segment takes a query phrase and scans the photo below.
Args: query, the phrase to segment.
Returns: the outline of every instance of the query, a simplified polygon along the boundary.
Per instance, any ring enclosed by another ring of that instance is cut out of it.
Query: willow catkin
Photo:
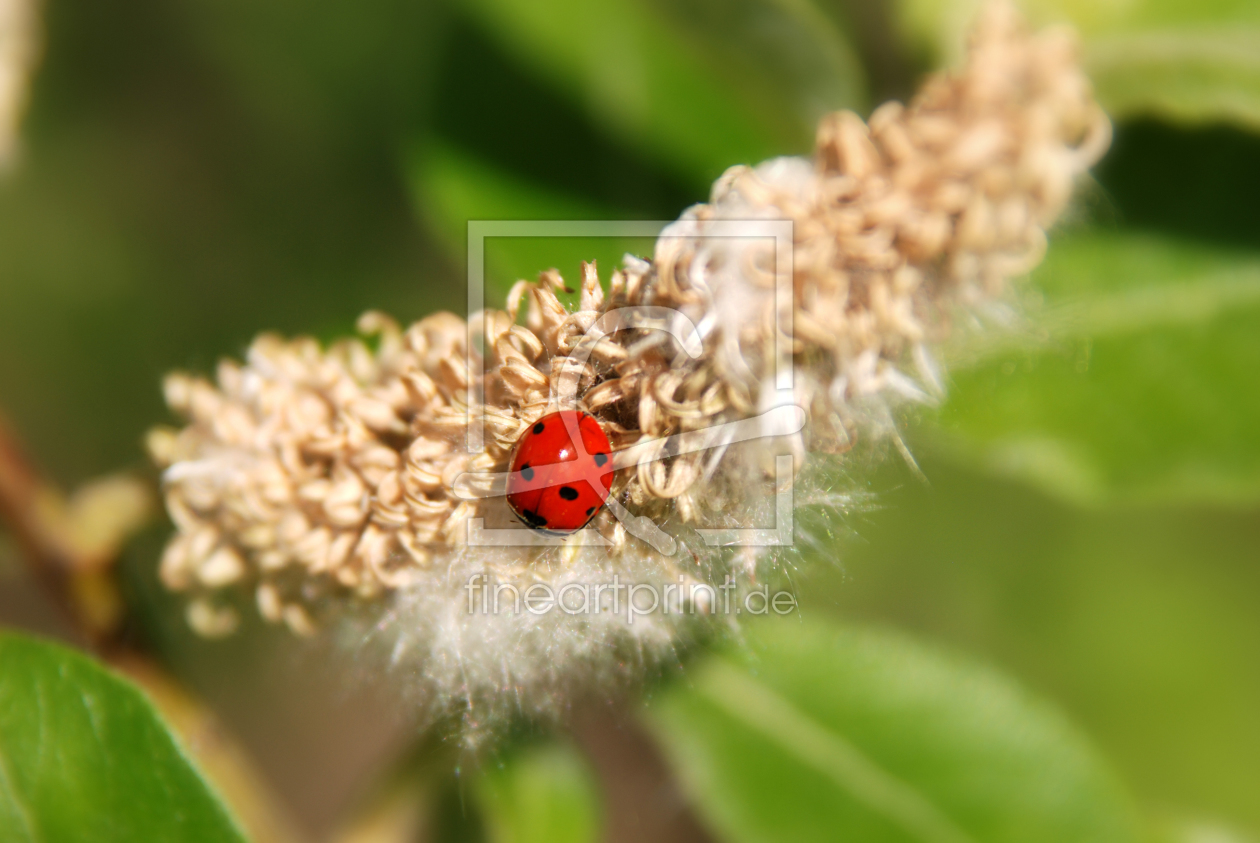
[[[820,452],[844,453],[858,438],[875,439],[890,429],[893,407],[940,392],[930,350],[945,335],[952,313],[1004,296],[1009,279],[1029,272],[1045,252],[1045,232],[1070,200],[1073,183],[1107,148],[1110,128],[1077,64],[1070,33],[1029,33],[1009,6],[997,4],[977,22],[964,68],[932,77],[911,104],[886,103],[865,123],[850,111],[830,115],[819,126],[815,155],[731,168],[715,185],[709,203],[693,207],[662,233],[651,262],[628,257],[603,288],[594,265],[583,265],[578,308],[570,313],[556,296],[565,284],[556,270],[512,288],[505,311],[431,316],[405,329],[379,312],[361,317],[358,337],[323,348],[312,339],[260,335],[242,363],[223,361],[214,381],[181,373],[166,379],[166,398],[188,426],[152,431],[148,445],[164,473],[167,508],[177,529],[160,562],[162,582],[190,595],[188,620],[203,635],[227,634],[239,620],[237,594],[253,592],[259,614],[303,634],[354,605],[399,663],[412,667],[432,706],[459,705],[472,726],[492,721],[498,711],[554,711],[574,688],[629,680],[672,652],[693,630],[722,614],[713,587],[730,582],[739,590],[767,575],[778,557],[775,547],[723,547],[703,530],[759,526],[775,517],[774,496]],[[503,500],[486,494],[519,435],[544,413],[573,407],[595,414],[619,451],[613,497],[630,518],[602,510],[586,532],[554,546],[513,546],[469,541],[508,521]],[[471,583],[577,589],[614,581],[675,590],[650,610],[494,612]],[[730,423],[758,424],[752,441],[732,441]],[[787,233],[792,269],[786,267],[770,230]],[[807,419],[803,429],[771,410],[794,407]],[[470,426],[482,435],[484,449],[468,449]],[[776,455],[790,457],[788,478],[776,473]],[[635,518],[649,518],[657,531],[635,529]]]

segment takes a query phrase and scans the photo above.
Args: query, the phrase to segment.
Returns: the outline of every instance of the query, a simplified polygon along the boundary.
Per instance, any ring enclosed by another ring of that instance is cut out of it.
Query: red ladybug
[[[614,472],[609,441],[596,419],[587,413],[569,410],[553,413],[539,419],[517,441],[510,464],[511,472],[507,484],[507,499],[514,512],[527,526],[546,533],[567,534],[583,528],[604,503],[611,487]]]

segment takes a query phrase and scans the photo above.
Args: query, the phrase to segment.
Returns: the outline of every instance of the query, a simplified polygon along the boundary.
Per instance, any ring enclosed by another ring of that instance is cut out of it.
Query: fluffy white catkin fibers
[[[239,622],[240,595],[253,593],[260,615],[305,635],[326,624],[369,633],[417,678],[433,711],[461,710],[473,731],[507,713],[548,714],[582,690],[632,682],[698,631],[728,620],[727,610],[783,564],[781,491],[792,491],[789,514],[809,504],[843,508],[847,500],[808,480],[821,461],[842,462],[854,444],[889,433],[897,404],[925,400],[941,390],[929,350],[944,337],[953,315],[996,299],[1042,258],[1048,228],[1068,203],[1074,182],[1105,151],[1111,133],[1065,31],[1030,33],[1009,6],[997,3],[978,20],[964,67],[932,77],[909,105],[885,104],[866,122],[846,111],[822,120],[813,159],[785,158],[730,170],[715,184],[710,203],[692,207],[661,235],[651,262],[628,258],[604,289],[593,266],[584,265],[579,306],[571,313],[556,297],[564,282],[554,270],[512,288],[506,311],[435,315],[405,329],[377,312],[359,321],[363,336],[322,347],[312,339],[259,336],[243,362],[221,362],[215,381],[178,373],[166,380],[167,401],[189,424],[151,433],[150,450],[164,471],[166,505],[177,529],[160,563],[163,583],[189,595],[188,619],[204,635],[228,634]],[[504,471],[516,438],[543,414],[570,407],[594,414],[618,451],[612,501],[581,534],[535,546],[495,543],[512,521],[489,473]],[[533,584],[535,609],[551,594],[565,603],[548,611],[512,610]],[[618,584],[638,584],[636,610]],[[704,532],[755,528],[761,533]]]

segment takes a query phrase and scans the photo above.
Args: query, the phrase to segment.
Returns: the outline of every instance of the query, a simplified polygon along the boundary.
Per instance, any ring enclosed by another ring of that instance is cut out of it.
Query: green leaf
[[[1113,507],[1089,510],[1052,500],[1034,489],[920,452],[921,465],[932,485],[917,483],[899,460],[885,460],[870,480],[882,503],[852,525],[861,535],[808,553],[813,573],[801,591],[801,612],[885,622],[1000,664],[1063,707],[1087,732],[1144,806],[1233,823],[1254,837],[1260,832],[1260,801],[1254,799],[1260,768],[1260,678],[1254,653],[1260,652],[1259,567],[1255,564],[1260,525],[1253,509],[1229,512],[1203,507]]]
[[[707,0],[690,0],[680,5],[644,0],[479,0],[471,5],[482,25],[510,51],[569,95],[610,132],[654,153],[657,158],[708,181],[735,163],[755,163],[769,156],[808,150],[820,111],[861,105],[863,85],[860,67],[843,35],[807,0],[741,0],[735,5]]]
[[[196,771],[152,705],[138,689],[75,651],[4,632],[0,639],[0,837],[15,843],[96,843],[154,841],[165,843],[239,843],[244,839],[229,814]]]
[[[1260,499],[1260,394],[1256,388],[1260,356],[1260,259],[1149,236],[1098,234],[1055,243],[1044,266],[1034,274],[1034,285],[1046,293],[1044,312],[1033,316],[1043,333],[1018,332],[997,338],[969,368],[954,361],[948,401],[942,409],[939,428],[920,431],[922,439],[953,457],[1023,479],[1079,504],[1125,501],[1252,503]]]
[[[762,118],[782,121],[781,129],[784,146],[768,152],[772,155],[805,151],[811,144],[820,117],[839,108],[863,109],[867,104],[864,69],[846,34],[815,0],[639,0],[659,14],[709,67],[717,69],[728,90],[739,97],[740,108]]]
[[[535,183],[433,138],[416,151],[411,160],[412,191],[420,210],[454,256],[467,260],[469,221],[593,221],[621,219],[623,214]],[[485,289],[492,294],[486,306],[502,307],[503,296],[517,279],[535,280],[540,272],[553,267],[559,269],[571,287],[578,287],[580,261],[597,260],[605,283],[613,268],[619,267],[626,252],[649,257],[655,248],[653,236],[628,237],[574,236],[515,237],[487,237],[484,243]]]
[[[601,807],[594,775],[576,748],[566,743],[552,742],[518,748],[481,773],[473,782],[473,792],[484,819],[488,838],[495,843],[589,843],[598,839],[601,826]]]
[[[1088,746],[1059,715],[991,671],[893,633],[780,620],[752,627],[748,649],[701,662],[686,685],[669,688],[649,708],[649,720],[664,750],[704,818],[723,839],[733,841],[929,841],[933,843],[1008,841],[1124,841],[1137,839],[1136,823],[1126,796]]]
[[[1260,5],[1242,0],[1164,0],[1160,2],[1096,3],[1085,0],[1030,0],[1022,5],[1036,25],[1070,21],[1082,35],[1085,62],[1103,106],[1115,117],[1149,114],[1185,121],[1231,120],[1260,129]],[[901,11],[902,28],[915,41],[941,55],[958,57],[966,27],[982,5],[979,0],[902,0]]]
[[[1158,843],[1253,843],[1252,838],[1233,828],[1214,820],[1193,819],[1166,822],[1159,830]]]

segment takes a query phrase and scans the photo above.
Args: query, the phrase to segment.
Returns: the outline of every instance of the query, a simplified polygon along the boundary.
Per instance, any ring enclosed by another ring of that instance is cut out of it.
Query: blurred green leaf
[[[1159,832],[1158,843],[1253,843],[1253,839],[1233,828],[1212,820],[1182,820],[1167,823]]]
[[[991,671],[892,633],[785,620],[753,626],[748,649],[700,663],[687,686],[670,687],[649,708],[649,719],[664,750],[708,823],[726,840],[986,841],[1121,841],[1138,839],[1137,824],[1128,799],[1086,743],[1059,715]]]
[[[594,775],[577,749],[566,743],[552,742],[544,744],[532,744],[512,751],[497,764],[486,768],[473,782],[473,791],[485,823],[488,839],[496,843],[589,843],[598,839],[601,823],[601,805]]]
[[[916,482],[900,461],[886,460],[870,480],[883,505],[850,520],[857,536],[813,551],[799,586],[803,612],[895,626],[996,663],[1063,708],[1086,731],[1132,791],[1162,819],[1211,818],[1236,825],[1254,839],[1260,831],[1260,802],[1254,797],[1260,777],[1260,683],[1260,615],[1254,608],[1260,584],[1255,548],[1260,545],[1260,521],[1253,510],[1130,506],[1086,509],[1048,498],[1035,488],[923,451],[917,455],[931,485]]]
[[[717,70],[729,90],[739,96],[742,107],[783,121],[782,138],[790,145],[768,153],[772,155],[804,151],[800,144],[812,145],[816,124],[823,115],[842,107],[861,109],[867,105],[865,72],[848,37],[816,0],[640,0],[665,19],[694,52]]]
[[[0,826],[5,840],[110,843],[143,841],[224,843],[244,840],[223,806],[197,773],[149,701],[136,688],[75,651],[4,632],[0,639]]]
[[[606,0],[597,4],[578,0],[479,0],[471,5],[482,23],[502,44],[576,100],[611,133],[651,151],[660,159],[708,181],[733,164],[756,162],[770,156],[807,150],[820,111],[862,105],[863,79],[851,47],[832,23],[808,0],[742,0],[735,4],[701,0],[669,5],[643,0]]]
[[[333,141],[344,155],[355,147],[375,146],[414,126],[432,91],[434,68],[446,30],[447,11],[443,4],[388,0],[365,0],[349,5],[336,2],[285,0],[262,4],[239,0],[197,1],[186,5],[190,47],[213,64],[254,121],[271,131],[288,135],[291,155],[300,158],[312,153],[311,147]]]
[[[1034,279],[1048,301],[1036,320],[1046,332],[1024,343],[1027,333],[1007,334],[973,367],[954,365],[949,398],[941,413],[940,430],[922,432],[954,457],[1023,479],[1070,500],[1086,504],[1117,500],[1249,503],[1260,499],[1260,390],[1260,258],[1148,236],[1103,234],[1075,237],[1056,243]]]
[[[469,220],[543,220],[562,221],[617,220],[622,214],[527,180],[434,138],[413,155],[411,171],[414,194],[420,209],[453,254],[466,261]],[[535,280],[540,272],[553,267],[559,269],[571,288],[580,286],[579,262],[597,260],[605,282],[627,252],[650,257],[654,247],[654,237],[557,237],[488,237],[485,242],[486,290],[491,294],[487,306],[501,306],[504,294],[516,279]]]
[[[1163,0],[1156,2],[1097,3],[1086,0],[1028,0],[1020,4],[1037,25],[1070,21],[1082,35],[1086,65],[1104,107],[1116,118],[1145,113],[1186,121],[1232,120],[1260,129],[1260,5],[1246,0]],[[940,55],[957,58],[963,44],[965,29],[983,4],[981,0],[901,0],[901,21],[904,32],[916,43]]]

